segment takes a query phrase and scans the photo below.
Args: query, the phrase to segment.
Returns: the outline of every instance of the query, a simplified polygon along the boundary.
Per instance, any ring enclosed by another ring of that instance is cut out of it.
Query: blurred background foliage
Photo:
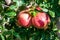
[[[58,16],[59,18],[60,16],[60,0],[11,0],[11,1],[10,5],[7,5],[5,1],[6,0],[0,0],[0,40],[59,40],[58,35],[57,37],[57,32],[60,32],[60,30],[58,30],[56,24]],[[45,30],[41,29],[37,29],[31,26],[30,28],[24,28],[16,25],[16,21],[17,17],[16,19],[18,13],[22,10],[23,10],[28,6],[30,5],[31,3],[33,7],[34,3],[35,4],[40,6],[43,10],[45,13],[46,11],[47,15],[48,13],[51,19],[51,22],[49,26],[49,29]]]

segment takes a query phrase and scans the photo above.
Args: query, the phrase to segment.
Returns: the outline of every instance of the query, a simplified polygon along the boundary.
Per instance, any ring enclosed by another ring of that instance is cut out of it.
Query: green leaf
[[[46,36],[44,32],[42,35],[42,40],[46,40],[45,39]]]
[[[55,40],[59,40],[59,38],[57,36]]]
[[[11,31],[4,31],[3,34],[3,35],[8,37],[5,38],[7,38],[12,34]]]
[[[57,31],[58,29],[57,28],[53,28],[53,31]]]
[[[53,23],[54,26],[52,30],[55,31],[59,30],[58,29],[56,25],[54,24]]]
[[[36,14],[35,10],[33,13],[32,11],[32,15],[35,16]]]
[[[29,40],[34,40],[34,36],[32,37],[30,37]]]
[[[17,2],[16,3],[17,8],[19,6],[21,6],[25,3],[21,0],[13,0],[13,2]]]
[[[0,5],[0,11],[3,9],[1,3]]]
[[[16,12],[12,11],[11,12],[7,12],[6,15],[9,16],[13,16],[11,17],[16,16]]]
[[[11,5],[9,8],[12,10],[14,10],[16,7],[16,5]]]
[[[24,3],[21,1],[17,1],[16,4],[18,6],[22,6]]]
[[[55,12],[54,12],[50,10],[49,9],[49,14],[53,19],[55,16]]]
[[[13,0],[13,2],[19,1],[17,0]]]
[[[0,27],[0,32],[2,32],[2,28],[3,29],[1,25]]]
[[[0,35],[2,39],[3,40],[5,40],[4,36],[2,34]]]
[[[60,0],[59,0],[58,4],[60,5]]]
[[[13,31],[13,35],[20,40],[21,40],[21,39],[18,33],[14,32]]]
[[[48,12],[48,9],[44,8],[41,9],[45,12]]]
[[[58,30],[58,33],[60,33],[60,30]]]

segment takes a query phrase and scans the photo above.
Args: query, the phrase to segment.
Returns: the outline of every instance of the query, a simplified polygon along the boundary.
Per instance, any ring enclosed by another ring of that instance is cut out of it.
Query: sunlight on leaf
[[[4,36],[1,34],[1,36],[2,40],[5,40]]]
[[[55,12],[54,12],[50,10],[49,11],[49,15],[54,18],[55,16]]]
[[[11,12],[6,13],[7,16],[16,16],[16,12],[13,11]]]

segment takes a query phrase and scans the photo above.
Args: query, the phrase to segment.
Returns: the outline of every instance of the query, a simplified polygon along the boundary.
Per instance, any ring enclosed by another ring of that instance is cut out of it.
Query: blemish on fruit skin
[[[48,24],[50,21],[50,19],[48,15],[46,13],[46,18]]]
[[[40,20],[37,22],[41,25],[39,26],[42,27],[44,26],[44,22]]]
[[[46,20],[48,20],[48,15],[46,15]]]

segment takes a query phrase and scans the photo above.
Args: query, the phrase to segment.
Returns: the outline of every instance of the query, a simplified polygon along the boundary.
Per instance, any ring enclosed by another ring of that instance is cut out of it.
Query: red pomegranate
[[[42,12],[40,14],[40,12],[36,14],[37,15],[32,18],[32,23],[35,27],[40,29],[41,28],[46,28],[47,26],[50,22],[50,18],[46,13]]]
[[[21,11],[18,15],[18,20],[17,20],[19,25],[23,26],[24,27],[29,27],[31,24],[31,16],[28,12],[28,10],[25,10]]]

